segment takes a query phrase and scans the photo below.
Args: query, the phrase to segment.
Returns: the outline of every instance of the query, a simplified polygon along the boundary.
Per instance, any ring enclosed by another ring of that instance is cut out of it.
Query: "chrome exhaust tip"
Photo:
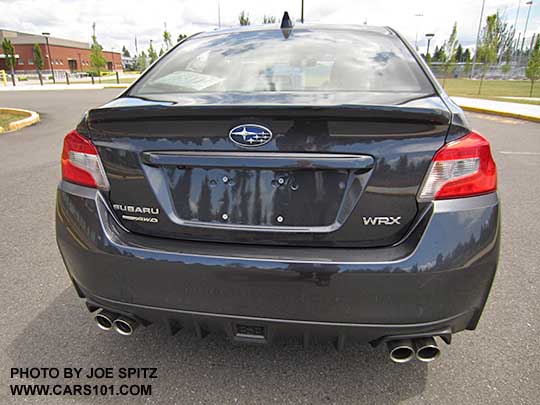
[[[135,330],[138,325],[137,321],[134,320],[126,317],[118,317],[113,323],[113,327],[116,332],[124,336],[128,336],[132,335],[134,330]]]
[[[403,339],[399,340],[392,340],[387,342],[387,345],[389,352],[390,359],[396,363],[406,363],[413,359],[415,355],[415,352],[413,348],[413,342],[409,339]]]
[[[427,337],[423,338],[419,338],[414,340],[414,346],[416,354],[416,358],[420,361],[425,362],[429,362],[433,361],[440,356],[441,352],[434,338],[432,337]]]
[[[96,321],[97,325],[100,329],[105,330],[107,331],[112,329],[113,327],[114,322],[118,316],[118,315],[109,311],[102,309],[94,316],[94,320]]]

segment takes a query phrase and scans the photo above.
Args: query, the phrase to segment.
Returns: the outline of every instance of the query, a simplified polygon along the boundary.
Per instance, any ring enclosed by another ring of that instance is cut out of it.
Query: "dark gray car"
[[[129,335],[139,324],[165,323],[173,334],[182,328],[194,329],[201,338],[211,331],[222,331],[235,341],[265,343],[281,337],[296,336],[308,345],[312,337],[332,339],[340,349],[349,338],[376,345],[387,343],[393,361],[432,360],[440,354],[435,336],[449,343],[454,332],[475,329],[488,296],[498,262],[500,221],[495,166],[488,141],[470,128],[461,110],[448,98],[414,50],[391,28],[304,25],[293,28],[265,26],[192,35],[165,55],[122,95],[101,107],[90,110],[65,138],[57,203],[57,239],[69,276],[101,328]]]

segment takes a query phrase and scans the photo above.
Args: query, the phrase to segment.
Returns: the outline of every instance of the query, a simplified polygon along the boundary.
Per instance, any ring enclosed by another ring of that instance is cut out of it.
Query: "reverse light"
[[[96,147],[86,138],[80,135],[75,129],[66,135],[64,140],[61,163],[62,171],[62,178],[66,181],[89,187],[108,189],[109,184],[101,163]]]
[[[491,153],[489,142],[481,135],[474,131],[457,140],[449,143],[442,147],[435,155],[419,196],[420,201],[457,198],[474,196],[495,191],[497,187],[497,179],[496,166]]]

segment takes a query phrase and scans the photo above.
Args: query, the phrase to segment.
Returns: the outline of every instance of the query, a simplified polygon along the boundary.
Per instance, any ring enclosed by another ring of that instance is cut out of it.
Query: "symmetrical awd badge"
[[[229,138],[235,143],[241,146],[248,147],[254,147],[261,146],[269,142],[272,138],[272,132],[267,128],[263,126],[255,124],[244,124],[235,127],[229,131]]]

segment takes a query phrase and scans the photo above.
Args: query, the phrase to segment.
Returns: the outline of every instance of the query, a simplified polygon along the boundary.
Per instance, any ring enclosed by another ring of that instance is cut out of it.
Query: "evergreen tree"
[[[456,57],[455,55],[456,62],[460,63],[464,61],[463,58],[463,49],[461,44],[458,44],[458,46],[456,50]]]
[[[463,54],[463,60],[465,63],[464,70],[464,74],[467,76],[469,76],[472,69],[472,62],[471,53],[469,49],[466,49],[464,53]]]

